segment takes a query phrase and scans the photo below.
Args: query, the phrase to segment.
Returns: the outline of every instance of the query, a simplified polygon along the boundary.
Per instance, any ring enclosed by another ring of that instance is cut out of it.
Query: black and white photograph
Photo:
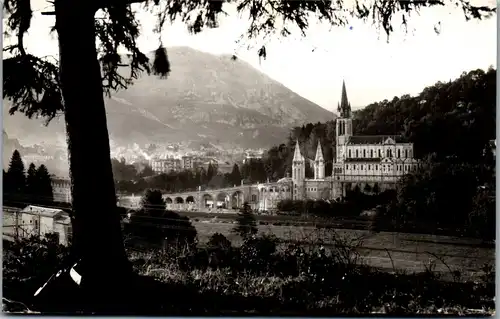
[[[404,316],[495,316],[497,52],[497,1],[491,0],[3,0],[3,87],[2,313],[20,315],[219,316],[339,317]]]

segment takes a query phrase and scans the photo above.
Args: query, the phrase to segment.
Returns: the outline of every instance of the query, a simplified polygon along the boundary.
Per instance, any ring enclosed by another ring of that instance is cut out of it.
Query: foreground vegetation
[[[330,230],[324,234],[335,243],[334,248],[325,249],[319,240],[314,246],[302,247],[294,244],[278,245],[278,240],[272,235],[255,236],[247,232],[240,245],[235,246],[221,234],[214,234],[205,245],[168,245],[162,248],[148,249],[127,248],[135,272],[145,281],[154,279],[155,284],[149,284],[139,289],[129,281],[122,283],[128,299],[117,312],[127,313],[127,306],[135,305],[134,314],[227,314],[244,313],[260,315],[271,314],[332,315],[381,313],[398,315],[413,314],[472,314],[489,315],[494,311],[494,270],[489,266],[482,267],[480,280],[470,281],[462,278],[459,271],[449,271],[453,280],[445,280],[430,266],[424,273],[414,274],[402,271],[382,272],[364,265],[357,252],[346,244],[346,239]],[[78,297],[67,285],[57,293],[64,297],[59,304],[43,302],[32,297],[34,292],[58,269],[64,266],[69,250],[50,239],[31,238],[5,245],[3,251],[4,297],[25,304],[28,308],[46,313],[74,313],[79,306],[74,299]],[[71,299],[71,304],[62,302]]]

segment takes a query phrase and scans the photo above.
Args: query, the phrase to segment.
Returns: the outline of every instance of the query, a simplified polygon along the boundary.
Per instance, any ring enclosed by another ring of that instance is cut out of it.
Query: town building
[[[194,169],[194,160],[192,156],[182,156],[181,161],[181,165],[183,170],[190,170]]]
[[[41,238],[48,234],[52,234],[58,237],[59,244],[68,245],[71,240],[72,232],[71,218],[68,213],[61,209],[55,209],[31,205],[30,205],[18,212],[17,223],[18,232],[17,236],[23,238],[28,238],[32,236],[36,236]]]
[[[158,174],[167,173],[171,172],[172,171],[180,171],[182,168],[182,164],[181,159],[171,158],[167,158],[163,159],[152,159],[150,163],[150,165],[153,171]]]
[[[262,159],[263,155],[264,152],[260,150],[256,152],[252,151],[246,151],[245,154],[243,161],[244,164],[249,162],[252,160]]]

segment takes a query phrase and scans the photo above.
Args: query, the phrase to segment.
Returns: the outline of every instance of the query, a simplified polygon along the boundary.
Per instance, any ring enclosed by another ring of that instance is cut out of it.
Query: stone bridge
[[[210,190],[200,190],[192,192],[170,193],[162,195],[167,205],[167,209],[174,210],[189,210],[204,211],[208,209],[218,208],[233,209],[240,209],[246,201],[252,208],[258,209],[259,191],[258,185],[242,185],[233,187]]]
[[[263,211],[274,209],[280,200],[292,198],[292,189],[291,185],[275,182],[257,184],[236,186],[227,188],[201,190],[189,192],[169,193],[163,194],[167,210],[188,211],[208,211],[219,208],[230,210],[236,210],[242,207],[246,201],[252,209]],[[131,196],[120,196],[118,200],[118,205],[124,207],[136,209],[140,207],[141,196]]]

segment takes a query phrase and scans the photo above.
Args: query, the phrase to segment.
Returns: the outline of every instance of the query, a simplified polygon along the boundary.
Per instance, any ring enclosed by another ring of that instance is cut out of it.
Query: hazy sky
[[[349,27],[334,28],[330,31],[327,25],[312,25],[305,39],[296,34],[286,39],[276,39],[266,42],[268,58],[260,64],[255,49],[248,51],[243,47],[238,50],[239,57],[303,96],[327,109],[335,111],[340,97],[342,80],[345,79],[349,98],[353,107],[361,107],[373,102],[408,93],[417,94],[427,85],[456,78],[464,71],[496,65],[496,17],[483,21],[466,21],[461,11],[450,6],[422,10],[420,16],[414,16],[410,23],[409,31],[406,35],[396,22],[394,26],[395,31],[388,44],[385,34],[376,30],[372,25],[353,20]],[[177,24],[167,27],[162,37],[164,44],[168,46],[185,45],[211,53],[233,53],[236,48],[235,41],[245,29],[247,21],[234,14],[222,20],[219,28],[206,31],[195,36],[189,34],[183,24]],[[38,55],[57,55],[56,34],[49,35],[49,28],[55,23],[52,16],[41,16],[37,11],[26,43],[28,50]],[[150,13],[141,12],[139,16],[143,31],[139,41],[140,48],[145,51],[156,49],[158,36],[152,33],[155,20]],[[34,0],[34,11],[49,6],[44,0]],[[437,35],[433,27],[440,21],[441,34]],[[494,0],[477,1],[483,4],[496,5]],[[229,13],[234,12],[231,7],[227,9]]]

